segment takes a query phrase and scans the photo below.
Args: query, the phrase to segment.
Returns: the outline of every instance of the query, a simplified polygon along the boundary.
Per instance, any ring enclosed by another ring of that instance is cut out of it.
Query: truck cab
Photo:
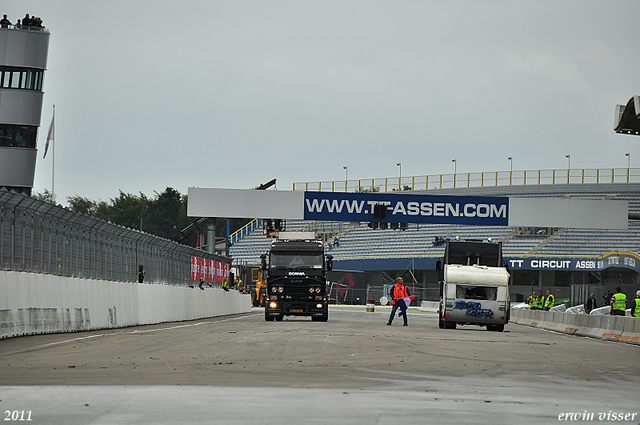
[[[507,269],[502,266],[501,244],[477,241],[447,241],[445,252],[445,263],[441,281],[441,294],[439,312],[439,328],[455,329],[457,325],[471,325],[486,326],[487,330],[504,331],[504,326],[509,320],[510,310],[509,287],[510,275]]]
[[[328,256],[325,265],[324,245],[315,239],[313,232],[281,232],[278,241],[272,242],[268,255],[262,257],[262,265],[266,279],[266,289],[265,320],[270,321],[276,320],[280,321],[286,315],[301,316],[310,316],[315,321],[328,321],[328,299],[326,287],[326,271],[332,269],[332,257]]]

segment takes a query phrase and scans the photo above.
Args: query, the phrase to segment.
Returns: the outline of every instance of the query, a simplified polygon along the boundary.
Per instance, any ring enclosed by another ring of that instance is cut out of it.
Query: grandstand
[[[502,243],[504,257],[512,272],[513,279],[511,292],[514,299],[523,299],[534,289],[552,288],[557,297],[568,297],[571,284],[640,284],[640,220],[629,219],[628,230],[607,230],[556,228],[532,228],[423,224],[410,224],[406,230],[372,229],[365,223],[337,223],[333,222],[287,221],[287,230],[313,230],[322,237],[327,247],[327,252],[333,255],[335,269],[367,271],[370,286],[382,286],[396,276],[409,274],[404,281],[414,282],[424,299],[433,299],[436,293],[437,277],[434,271],[436,262],[443,256],[444,248],[432,243],[436,237],[491,240]],[[412,191],[406,192],[414,194],[527,197],[569,197],[579,199],[617,199],[629,201],[630,216],[640,216],[640,183],[627,181],[619,183],[583,183],[512,185],[481,187],[462,187]],[[259,228],[236,242],[230,249],[230,254],[236,263],[258,263],[260,254],[267,253],[270,241]],[[341,239],[338,247],[331,243],[336,235]],[[304,185],[312,188],[316,185]]]

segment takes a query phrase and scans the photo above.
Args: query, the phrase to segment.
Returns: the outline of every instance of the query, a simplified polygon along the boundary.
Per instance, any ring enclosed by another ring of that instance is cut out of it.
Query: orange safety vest
[[[409,296],[408,292],[408,288],[405,284],[400,285],[395,283],[393,291],[393,298],[394,298],[393,302],[395,305],[395,300],[402,298],[408,297]]]

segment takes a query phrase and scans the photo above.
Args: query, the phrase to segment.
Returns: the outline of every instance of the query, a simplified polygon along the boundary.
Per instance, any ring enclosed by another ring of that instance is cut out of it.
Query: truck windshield
[[[323,269],[323,258],[321,254],[281,253],[275,254],[271,252],[270,264],[270,268],[302,268]]]

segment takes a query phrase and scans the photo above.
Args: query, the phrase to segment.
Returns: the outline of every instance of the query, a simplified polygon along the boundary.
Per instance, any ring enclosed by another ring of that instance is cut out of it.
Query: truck
[[[502,248],[501,243],[478,241],[447,240],[445,246],[444,267],[440,268],[440,263],[436,266],[440,272],[440,302],[438,311],[440,328],[449,329],[455,329],[457,325],[471,325],[486,326],[487,330],[502,332],[510,317],[510,308],[509,287],[510,275],[507,268],[502,264]]]
[[[272,242],[268,254],[261,255],[263,274],[266,278],[265,321],[283,320],[284,316],[310,316],[313,321],[321,321],[326,322],[328,318],[328,300],[326,280],[326,272],[332,270],[332,255],[327,255],[325,260],[324,247],[322,242],[316,240],[315,232],[280,232],[277,240]]]

